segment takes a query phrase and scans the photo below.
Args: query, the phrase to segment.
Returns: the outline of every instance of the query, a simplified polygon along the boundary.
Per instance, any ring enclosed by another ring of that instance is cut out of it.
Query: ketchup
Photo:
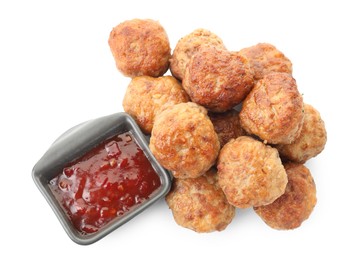
[[[107,140],[67,167],[57,176],[49,182],[50,189],[65,210],[76,229],[85,234],[94,233],[118,216],[123,215],[137,205],[148,199],[151,194],[161,185],[159,176],[154,170],[151,164],[135,141],[130,131]]]

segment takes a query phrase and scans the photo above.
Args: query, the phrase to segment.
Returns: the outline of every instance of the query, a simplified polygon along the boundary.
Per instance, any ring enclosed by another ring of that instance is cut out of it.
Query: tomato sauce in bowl
[[[119,216],[123,216],[149,198],[161,185],[160,177],[153,168],[150,162],[135,140],[133,133],[129,131],[124,133],[117,135],[103,142],[76,161],[71,163],[59,174],[49,181],[49,187],[53,194],[59,202],[76,229],[83,234],[91,234],[96,232],[100,229]]]

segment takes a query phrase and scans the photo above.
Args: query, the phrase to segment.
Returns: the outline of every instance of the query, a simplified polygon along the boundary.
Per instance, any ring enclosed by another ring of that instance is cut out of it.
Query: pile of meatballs
[[[323,151],[327,138],[325,126],[318,111],[304,102],[292,73],[292,62],[272,44],[262,43],[236,51],[229,51],[218,36],[206,29],[197,29],[179,40],[172,52],[166,31],[159,22],[148,19],[135,19],[122,22],[111,30],[108,42],[118,70],[124,75],[131,78],[123,100],[123,110],[132,116],[146,135],[150,135],[150,149],[161,165],[173,174],[173,187],[166,197],[166,201],[173,214],[175,220],[179,225],[197,232],[223,231],[231,222],[235,215],[235,209],[252,207],[258,216],[271,228],[284,230],[297,228],[309,217],[316,203],[316,187],[310,171],[303,164]],[[172,75],[163,76],[169,69]]]

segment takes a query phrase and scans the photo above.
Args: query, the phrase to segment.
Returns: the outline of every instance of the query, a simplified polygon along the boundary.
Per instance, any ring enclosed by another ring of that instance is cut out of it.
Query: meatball
[[[182,38],[177,43],[172,55],[170,62],[170,68],[172,75],[180,80],[182,80],[184,77],[185,70],[188,63],[191,58],[198,50],[202,45],[209,45],[218,46],[221,48],[225,48],[222,41],[218,36],[211,32],[207,30],[203,29],[196,29],[196,30]]]
[[[232,220],[235,214],[235,208],[228,203],[223,192],[217,182],[217,176],[215,170],[212,168],[202,176],[192,179],[175,179],[171,190],[166,197],[166,201],[173,214],[176,223],[186,228],[199,232],[223,231]]]
[[[155,77],[162,76],[167,71],[169,64],[169,60],[171,55],[171,51],[168,37],[163,27],[156,21],[148,19],[143,20],[139,19],[124,21],[124,22],[113,28],[110,34],[108,42],[117,66],[118,70],[126,76],[132,77],[139,76],[151,76]]]
[[[156,116],[150,139],[150,148],[152,152],[161,165],[172,172],[174,177],[179,178],[195,178],[203,174],[215,163],[220,147],[218,137],[208,116],[206,109],[192,102],[181,103],[165,109]]]
[[[191,59],[186,68],[185,75],[182,84],[184,88],[189,95],[192,101],[201,105],[213,112],[224,112],[231,109],[242,101],[250,91],[254,83],[252,73],[250,69],[249,64],[246,58],[234,52],[230,52],[224,49],[213,47],[202,46],[199,50]]]
[[[220,143],[220,147],[222,147],[230,140],[246,134],[244,130],[242,129],[239,118],[238,113],[239,112],[234,109],[233,109],[223,113],[213,113],[211,112],[208,114],[214,126],[215,131],[218,135]]]
[[[250,134],[254,134],[266,142],[274,144],[289,144],[299,135],[302,127],[304,115],[303,110],[303,99],[297,88],[294,78],[290,74],[274,72],[267,75],[262,79],[258,81],[253,89],[244,101],[242,107],[240,114],[241,126]]]
[[[277,150],[265,144],[250,137],[242,136],[228,142],[221,150],[219,156],[217,165],[219,177],[219,183],[227,198],[230,204],[240,208],[245,208],[253,206],[258,206],[270,204],[276,199],[284,193],[287,182],[287,176],[281,161]]]
[[[316,189],[314,181],[307,167],[301,164],[289,163],[285,165],[288,178],[288,183],[284,194],[271,204],[254,208],[255,212],[260,216],[267,225],[275,229],[279,229],[283,230],[296,228],[300,226],[304,220],[308,219],[315,206],[317,201],[316,196]]]
[[[304,121],[302,127],[301,133],[291,144],[277,145],[276,147],[280,153],[281,157],[294,162],[304,163],[311,158],[316,156],[323,151],[327,140],[327,134],[324,123],[318,111],[310,105],[304,103]]]
[[[242,49],[239,53],[243,55],[248,59],[250,63],[250,67],[254,70],[254,79],[257,80],[262,79],[266,75],[272,72],[283,72],[287,73],[292,74],[292,64],[290,60],[281,52],[274,46],[270,44],[266,43],[259,43],[259,44],[246,48]]]
[[[132,79],[126,91],[123,101],[123,105],[124,111],[130,114],[135,120],[145,134],[150,134],[152,130],[155,116],[164,108],[167,106],[171,106],[176,104],[189,101],[189,97],[180,84],[173,76],[165,76],[157,78],[146,76],[140,76]]]

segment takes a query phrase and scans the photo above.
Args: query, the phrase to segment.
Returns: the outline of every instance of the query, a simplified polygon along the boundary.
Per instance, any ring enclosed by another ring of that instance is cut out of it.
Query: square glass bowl
[[[149,150],[148,142],[135,121],[127,113],[121,112],[85,122],[70,129],[58,138],[33,168],[32,174],[33,180],[53,210],[69,237],[75,242],[82,245],[94,243],[127,222],[167,194],[170,189],[172,180],[171,174],[160,165]],[[69,217],[56,198],[53,194],[49,186],[50,181],[62,172],[63,168],[81,157],[101,143],[108,139],[128,131],[131,132],[136,142],[150,162],[161,181],[161,185],[148,199],[133,207],[127,212],[122,215],[117,217],[109,223],[94,233],[88,234],[83,234],[74,227]]]

